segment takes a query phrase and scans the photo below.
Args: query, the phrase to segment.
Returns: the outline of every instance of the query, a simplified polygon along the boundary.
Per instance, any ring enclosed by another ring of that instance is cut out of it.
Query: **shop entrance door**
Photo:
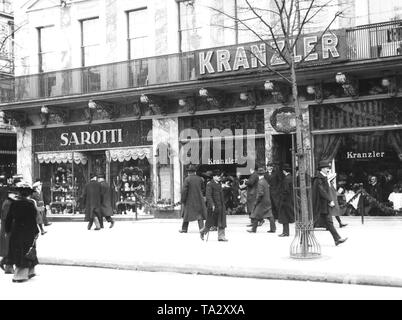
[[[290,134],[283,134],[281,135],[275,135],[272,137],[273,141],[273,160],[282,164],[286,163],[292,166],[292,137],[294,137]]]

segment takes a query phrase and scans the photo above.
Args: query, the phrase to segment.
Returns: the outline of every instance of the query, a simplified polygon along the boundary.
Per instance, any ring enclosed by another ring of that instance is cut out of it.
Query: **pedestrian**
[[[196,175],[196,167],[190,164],[187,170],[188,174],[184,181],[183,186],[181,197],[182,211],[182,215],[183,221],[181,229],[178,231],[181,233],[187,233],[188,229],[189,223],[193,221],[198,221],[199,230],[202,230],[204,226],[204,221],[207,215],[206,208],[202,192],[203,179]]]
[[[110,228],[114,228],[113,227],[115,223],[112,217],[114,213],[113,210],[111,201],[112,191],[110,185],[106,182],[104,174],[100,174],[98,182],[100,183],[101,187],[101,207],[100,211],[101,215],[100,220],[101,229],[103,226],[103,219],[104,217],[106,221],[110,223]]]
[[[35,266],[39,263],[36,256],[29,259],[26,256],[31,247],[35,245],[39,230],[36,221],[37,211],[33,202],[29,197],[34,191],[32,186],[26,182],[22,181],[17,183],[16,187],[20,194],[19,199],[11,203],[10,209],[5,222],[5,230],[9,238],[9,251],[8,255],[9,263],[15,266],[15,270],[13,282],[24,282],[35,276]]]
[[[267,170],[265,175],[265,179],[266,179],[270,187],[270,193],[272,209],[273,214],[275,219],[278,219],[279,215],[278,213],[279,209],[279,204],[280,200],[281,190],[283,176],[279,170],[278,163],[270,162],[268,162],[267,166]]]
[[[344,228],[348,225],[343,223],[340,217],[342,215],[342,211],[339,204],[338,197],[338,192],[334,184],[335,182],[336,174],[329,174],[328,176],[328,180],[330,188],[329,189],[331,197],[334,201],[335,205],[335,207],[328,209],[330,210],[330,214],[335,217],[338,223],[340,228]]]
[[[282,186],[280,189],[280,201],[278,213],[278,222],[283,225],[283,233],[278,237],[290,237],[290,231],[289,224],[294,223],[295,221],[294,203],[293,192],[293,178],[291,173],[293,168],[288,164],[284,164],[282,168],[283,176]]]
[[[18,200],[18,193],[14,190],[10,190],[10,188],[3,188],[7,196],[4,200],[0,209],[1,218],[0,223],[1,224],[0,229],[0,257],[2,258],[0,264],[0,268],[4,270],[5,274],[14,274],[14,267],[10,262],[8,257],[9,249],[9,238],[6,234],[5,227],[5,223],[12,203]]]
[[[233,194],[233,188],[232,186],[233,182],[233,178],[230,176],[226,176],[222,181],[222,185],[224,197],[225,206],[228,215],[231,215],[235,207],[234,205]]]
[[[251,174],[245,183],[247,187],[247,213],[250,217],[255,207],[257,193],[257,189],[259,178],[258,174],[256,173],[254,169],[250,169]],[[252,223],[248,226],[252,227]]]
[[[208,234],[211,227],[215,225],[218,229],[218,241],[222,242],[226,242],[228,241],[225,235],[225,230],[227,226],[226,219],[226,208],[225,208],[223,192],[221,184],[221,174],[220,170],[214,170],[212,174],[213,178],[207,185],[206,190],[206,196],[208,215],[206,223],[204,228],[200,232],[201,239],[204,240],[204,236]]]
[[[206,189],[208,184],[213,178],[213,171],[209,170],[201,175],[205,178],[204,185],[204,200],[207,210],[207,221],[208,219],[208,209],[206,195]],[[217,216],[214,216],[214,221],[211,225],[209,229],[209,232],[213,232],[218,231],[217,226],[218,223]]]
[[[35,181],[34,186],[37,185],[37,189],[39,194],[40,194],[40,201],[43,202],[43,207],[44,207],[42,215],[43,223],[45,227],[50,226],[52,223],[49,222],[47,216],[47,211],[44,199],[43,190],[43,184],[40,178],[37,178]]]
[[[101,212],[100,214],[101,204],[101,186],[99,182],[97,182],[97,176],[92,174],[90,177],[91,181],[84,187],[82,198],[83,205],[85,206],[85,219],[88,223],[88,230],[92,230],[91,229],[95,222],[95,230],[97,231],[101,229],[100,226]]]
[[[270,190],[269,185],[264,176],[266,172],[264,168],[260,167],[257,172],[259,177],[259,180],[257,186],[257,190],[256,201],[254,209],[251,215],[252,227],[248,232],[252,233],[256,233],[258,225],[258,222],[266,218],[270,221],[270,228],[269,233],[275,233],[276,229],[275,220],[272,212],[272,208],[270,194]]]
[[[43,217],[46,210],[44,205],[43,196],[41,192],[41,185],[40,181],[38,181],[33,184],[34,193],[33,191],[31,198],[34,202],[35,206],[37,210],[37,223],[41,232],[41,236],[47,233],[48,232],[44,230],[43,224],[44,226],[44,221]]]
[[[320,161],[318,167],[318,175],[314,178],[312,191],[313,199],[313,204],[314,220],[318,221],[320,217],[324,224],[327,229],[331,234],[335,242],[336,247],[337,246],[345,242],[348,238],[343,238],[339,235],[334,226],[332,216],[330,213],[330,208],[334,208],[336,205],[330,194],[330,186],[327,178],[331,171],[331,166],[330,162],[326,161]]]

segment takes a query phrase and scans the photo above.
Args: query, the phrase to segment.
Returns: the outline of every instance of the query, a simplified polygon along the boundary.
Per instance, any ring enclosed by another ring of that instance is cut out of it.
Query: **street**
[[[0,274],[0,300],[26,299],[51,300],[71,299],[78,300],[201,300],[282,300],[286,299],[295,300],[303,299],[310,300],[365,299],[370,300],[402,300],[402,289],[395,288],[307,282],[267,280],[243,278],[221,277],[158,272],[141,272],[94,268],[66,267],[39,265],[37,269],[37,276],[28,282],[20,284],[11,283],[12,276]]]
[[[267,233],[268,227],[266,223],[253,234],[246,232],[249,219],[244,216],[228,216],[227,236],[230,242],[224,243],[217,242],[217,232],[211,232],[208,242],[200,240],[197,224],[190,224],[189,233],[183,234],[177,232],[181,225],[181,219],[156,219],[127,222],[117,221],[114,229],[109,229],[107,223],[103,231],[88,231],[85,223],[58,222],[47,228],[48,233],[38,239],[38,254],[40,263],[73,266],[105,267],[141,271],[155,271],[189,273],[197,273],[205,275],[226,275],[241,277],[286,280],[319,280],[327,282],[378,285],[402,286],[401,270],[402,266],[402,259],[395,247],[402,239],[401,231],[402,223],[401,218],[369,219],[362,225],[359,217],[346,217],[342,220],[349,225],[339,232],[350,240],[340,246],[336,247],[329,232],[319,230],[315,233],[322,250],[322,257],[317,260],[300,261],[290,258],[289,250],[294,238],[294,224],[291,228],[291,237],[282,239],[276,234]]]

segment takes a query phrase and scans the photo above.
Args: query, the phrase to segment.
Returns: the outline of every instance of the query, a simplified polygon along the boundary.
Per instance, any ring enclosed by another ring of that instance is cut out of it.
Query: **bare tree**
[[[296,245],[299,251],[297,255],[301,258],[310,258],[312,254],[320,255],[320,250],[313,233],[314,223],[308,193],[311,188],[309,159],[311,155],[309,150],[304,146],[304,140],[308,132],[304,129],[302,112],[299,98],[297,72],[300,67],[304,66],[310,56],[316,52],[317,47],[338,18],[342,16],[347,8],[346,3],[342,3],[338,0],[272,0],[268,1],[250,0],[243,0],[243,7],[238,9],[247,13],[244,18],[226,12],[220,9],[209,7],[213,12],[235,22],[232,27],[236,26],[240,30],[246,31],[260,41],[281,61],[282,67],[280,71],[262,60],[251,52],[267,70],[277,75],[286,81],[291,87],[296,116],[296,131],[297,161],[299,170],[297,179],[299,186],[296,190],[298,195],[297,218],[297,234]],[[326,13],[326,24],[319,33],[318,40],[302,58],[296,56],[296,49],[306,33],[314,26],[319,16]],[[311,252],[315,243],[318,247],[318,253]],[[328,14],[331,10],[333,14]]]
[[[4,33],[0,35],[0,53],[2,57],[6,57],[7,56],[8,58],[3,60],[8,60],[9,64],[10,65],[0,65],[0,72],[5,70],[6,69],[10,69],[6,72],[11,73],[13,72],[14,60],[14,54],[13,50],[14,44],[14,37],[16,33],[20,31],[23,27],[24,25],[15,26],[12,22],[10,26],[9,32],[4,32]],[[8,51],[10,50],[11,52]]]

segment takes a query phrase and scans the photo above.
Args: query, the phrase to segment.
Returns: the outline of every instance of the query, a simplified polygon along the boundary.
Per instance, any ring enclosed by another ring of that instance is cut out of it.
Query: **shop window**
[[[84,154],[76,152],[77,153],[64,153],[38,154],[39,170],[39,176],[43,184],[42,190],[45,204],[48,210],[53,214],[74,214],[83,213],[83,207],[81,202],[81,198],[84,187],[88,181],[88,173],[87,158]]]
[[[116,211],[119,214],[133,214],[137,215],[139,211],[145,211],[147,204],[151,202],[152,195],[151,176],[151,168],[150,164],[146,158],[142,159],[139,159],[120,162],[121,161],[115,161],[111,163],[111,172],[112,201]]]
[[[370,197],[363,197],[356,209],[363,210],[366,215],[396,215],[392,210],[393,206],[389,199],[390,195],[394,189],[401,190],[402,184],[402,130],[381,131],[377,130],[367,132],[324,135],[317,135],[314,139],[315,164],[322,160],[330,160],[334,159],[334,170],[337,174],[338,189],[341,184],[344,190],[351,191],[356,191],[362,188],[368,193]]]

